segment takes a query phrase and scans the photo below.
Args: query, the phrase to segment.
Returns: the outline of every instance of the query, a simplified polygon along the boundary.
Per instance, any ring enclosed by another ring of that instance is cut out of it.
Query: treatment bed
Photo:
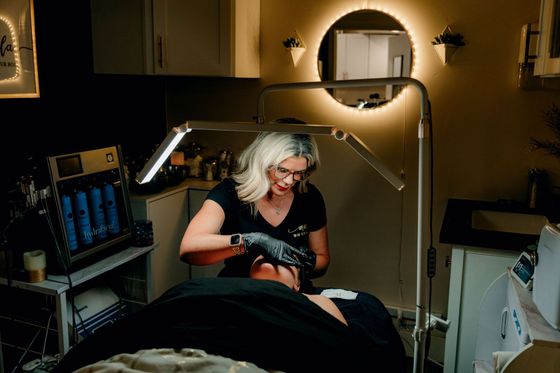
[[[358,372],[404,372],[404,347],[385,307],[377,298],[367,293],[359,292],[354,300],[332,298],[348,321],[348,328],[307,298],[278,282],[245,278],[206,278],[183,282],[169,290],[160,297],[139,311],[113,324],[102,327],[71,349],[52,372],[67,373],[82,368],[80,372],[187,372],[211,372],[226,371],[245,372],[270,371],[293,372]],[[134,370],[124,370],[114,361],[126,361]],[[188,368],[177,369],[180,364],[194,364]],[[112,358],[114,371],[106,360]],[[174,365],[174,369],[164,367],[164,363]],[[153,370],[159,365],[162,370]]]

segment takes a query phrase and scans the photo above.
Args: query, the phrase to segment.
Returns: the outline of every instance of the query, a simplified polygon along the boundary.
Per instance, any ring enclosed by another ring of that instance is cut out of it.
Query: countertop
[[[537,241],[539,234],[528,234],[496,231],[492,230],[476,229],[472,228],[472,212],[476,210],[482,210],[504,212],[521,214],[544,215],[535,209],[530,209],[512,201],[484,201],[460,199],[449,199],[441,229],[439,239],[441,243],[508,250],[519,251],[525,250],[527,246],[533,244]]]
[[[174,193],[180,190],[189,189],[210,190],[221,181],[218,180],[206,181],[200,178],[186,178],[180,183],[176,185],[166,187],[161,190],[151,193],[139,193],[131,191],[129,194],[129,198],[132,200],[137,199],[147,200],[152,198]]]

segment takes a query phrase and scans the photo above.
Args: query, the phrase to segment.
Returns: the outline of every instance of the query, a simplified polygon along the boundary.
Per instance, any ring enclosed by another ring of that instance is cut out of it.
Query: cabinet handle
[[[501,335],[502,339],[505,339],[506,335],[507,320],[508,308],[509,307],[504,307],[501,314]]]
[[[159,34],[157,38],[158,60],[158,64],[161,69],[163,69],[164,68],[163,51],[164,46],[163,45],[164,41],[162,36],[160,35]]]

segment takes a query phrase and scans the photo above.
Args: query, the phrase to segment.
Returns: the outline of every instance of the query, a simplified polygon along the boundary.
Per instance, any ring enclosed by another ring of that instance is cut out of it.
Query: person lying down
[[[103,326],[68,351],[51,373],[68,373],[98,362],[116,362],[112,357],[121,356],[136,358],[140,355],[145,357],[146,351],[155,349],[158,357],[163,353],[167,358],[170,349],[182,356],[186,353],[194,359],[190,351],[195,349],[208,355],[219,356],[242,362],[250,362],[261,369],[286,372],[360,371],[375,372],[394,371],[382,369],[385,363],[394,365],[394,360],[387,357],[386,339],[379,335],[380,343],[352,326],[355,320],[342,317],[338,309],[320,296],[308,296],[295,291],[298,287],[298,269],[280,266],[260,261],[253,267],[253,275],[260,278],[204,278],[188,280],[176,285],[161,296],[137,311],[112,324]],[[328,356],[328,359],[302,359],[302,352],[307,356]]]
[[[294,291],[299,292],[302,275],[302,271],[297,266],[290,266],[280,263],[275,263],[269,259],[259,255],[252,264],[249,277],[254,279],[265,280],[273,280],[284,284]],[[309,294],[301,293],[311,301],[316,304],[331,315],[344,324],[348,326],[347,322],[343,315],[333,301],[324,295],[316,294]]]

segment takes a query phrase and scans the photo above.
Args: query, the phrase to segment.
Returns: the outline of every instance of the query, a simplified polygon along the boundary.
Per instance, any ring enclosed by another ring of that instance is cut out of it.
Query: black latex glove
[[[302,251],[302,254],[297,256],[302,265],[303,270],[308,279],[309,278],[310,278],[315,268],[316,262],[316,254],[311,249],[304,247],[303,247],[299,249]]]
[[[243,234],[243,239],[244,247],[247,253],[255,253],[260,254],[277,262],[291,266],[302,267],[302,265],[297,258],[303,255],[302,251],[293,247],[285,242],[274,238],[262,232],[255,232],[253,233],[249,233]]]

